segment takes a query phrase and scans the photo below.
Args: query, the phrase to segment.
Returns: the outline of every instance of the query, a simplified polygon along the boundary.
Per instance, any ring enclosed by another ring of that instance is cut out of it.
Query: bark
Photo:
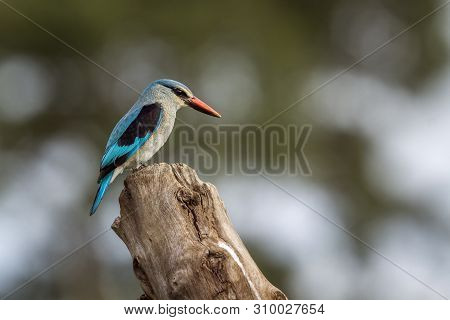
[[[125,181],[125,187],[120,196],[120,214],[111,227],[127,246],[133,259],[133,269],[145,294],[143,298],[154,299],[286,299],[285,295],[267,280],[254,262],[231,223],[223,203],[219,196],[216,188],[211,184],[202,182],[191,167],[181,164],[158,164],[142,168],[129,175]]]

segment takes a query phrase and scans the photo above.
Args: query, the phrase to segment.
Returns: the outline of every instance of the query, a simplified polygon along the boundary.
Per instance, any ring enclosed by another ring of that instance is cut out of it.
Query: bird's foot
[[[141,170],[142,169],[148,166],[149,165],[144,163],[139,165],[133,170],[136,171]]]

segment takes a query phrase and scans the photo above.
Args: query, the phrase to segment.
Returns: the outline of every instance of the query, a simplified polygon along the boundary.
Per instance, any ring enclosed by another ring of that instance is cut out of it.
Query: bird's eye
[[[173,91],[177,96],[186,98],[187,96],[186,92],[185,92],[182,90],[178,88],[174,88],[176,89],[173,89]]]

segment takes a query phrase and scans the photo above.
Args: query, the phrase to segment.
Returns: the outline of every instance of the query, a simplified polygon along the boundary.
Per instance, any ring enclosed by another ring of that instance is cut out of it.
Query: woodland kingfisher
[[[174,80],[162,79],[153,82],[145,88],[131,109],[121,118],[112,131],[106,145],[105,151],[101,160],[99,177],[97,182],[99,186],[95,199],[90,211],[91,216],[95,213],[108,187],[118,175],[127,170],[136,168],[147,163],[158,150],[165,144],[173,129],[177,111],[183,107],[190,107],[203,113],[220,118],[221,115],[205,103],[193,95],[192,91],[186,86]]]

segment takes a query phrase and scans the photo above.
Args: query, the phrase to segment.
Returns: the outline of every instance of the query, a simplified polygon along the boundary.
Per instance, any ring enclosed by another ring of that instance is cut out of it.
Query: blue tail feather
[[[90,211],[90,215],[92,216],[96,211],[99,206],[106,191],[111,181],[112,176],[114,172],[114,170],[100,180],[99,185],[100,183],[97,193],[93,204]]]

